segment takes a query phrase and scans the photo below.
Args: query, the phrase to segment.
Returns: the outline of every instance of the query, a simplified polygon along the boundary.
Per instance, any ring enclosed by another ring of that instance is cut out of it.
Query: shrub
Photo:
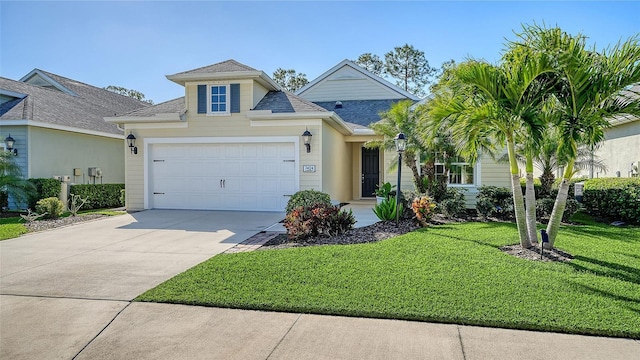
[[[351,229],[355,223],[355,219],[351,211],[347,212],[343,211],[337,206],[318,203],[312,206],[300,206],[294,209],[286,215],[284,225],[287,230],[288,238],[295,241],[300,241],[317,235],[332,236],[342,234]]]
[[[544,198],[540,199],[536,199],[536,214],[538,218],[549,218],[552,212],[555,203],[555,199],[549,198]]]
[[[640,224],[640,178],[602,178],[598,179],[591,179],[585,182],[583,197],[583,204],[586,209],[592,216],[608,218],[625,221],[631,223]]]
[[[387,198],[380,203],[376,205],[373,209],[373,211],[380,220],[384,221],[395,220],[397,215],[397,208],[396,199],[392,198]],[[401,216],[404,210],[404,207],[402,202],[401,201],[399,205],[400,213]]]
[[[0,191],[0,211],[5,211],[8,207],[8,196],[7,192],[4,191]]]
[[[541,198],[541,194],[543,194],[543,191],[541,182],[539,178],[534,178],[534,191],[536,199]],[[526,178],[521,178],[520,183],[522,190],[524,196],[526,193]]]
[[[60,196],[61,188],[61,183],[59,180],[51,178],[33,178],[27,180],[34,185],[36,189],[36,193],[28,199],[28,208],[35,208],[37,202],[42,199],[53,197],[57,198]]]
[[[396,195],[396,190],[395,192],[396,185],[391,185],[391,183],[387,182],[382,184],[377,185],[376,189],[374,193],[377,197],[381,197],[387,199],[392,197]]]
[[[583,182],[589,179],[588,178],[582,177],[581,177],[579,178],[570,179],[569,181],[568,198],[574,199],[575,195],[574,189],[575,187],[575,183],[579,182]],[[563,178],[555,179],[550,196],[551,197],[555,199],[557,196],[560,184]]]
[[[572,198],[568,199],[567,200],[562,219],[563,222],[567,222],[571,217],[574,214],[578,211],[580,207],[580,203],[576,200]]]
[[[113,208],[125,206],[121,201],[121,190],[124,189],[124,184],[81,184],[79,185],[72,185],[69,192],[87,200],[84,206],[85,209],[92,209]]]
[[[448,188],[445,193],[444,197],[438,204],[436,209],[441,213],[447,217],[459,217],[465,212],[466,206],[465,198],[462,190],[455,188]]]
[[[64,205],[62,201],[55,197],[50,197],[48,198],[42,199],[37,202],[35,207],[37,213],[42,214],[47,213],[46,218],[55,219],[59,217],[63,213],[64,209]]]
[[[476,209],[482,216],[486,217],[491,216],[506,220],[510,219],[514,217],[513,202],[512,193],[510,189],[504,187],[486,186],[482,186],[479,188],[479,192],[477,199]],[[478,209],[478,204],[480,204],[480,209]]]
[[[295,209],[301,206],[310,207],[316,204],[320,204],[331,205],[330,195],[319,191],[313,190],[303,190],[295,193],[289,200],[286,207],[286,213],[289,213]]]
[[[427,196],[420,197],[416,197],[412,203],[411,207],[418,221],[422,227],[428,227],[428,221],[432,218],[436,205],[433,200],[433,199]]]

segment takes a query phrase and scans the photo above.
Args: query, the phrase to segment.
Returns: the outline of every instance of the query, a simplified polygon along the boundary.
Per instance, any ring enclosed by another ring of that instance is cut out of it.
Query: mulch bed
[[[571,261],[574,257],[570,254],[558,249],[544,249],[541,257],[540,251],[540,243],[524,249],[521,245],[510,245],[501,247],[500,250],[511,255],[528,260],[554,262],[566,262]]]

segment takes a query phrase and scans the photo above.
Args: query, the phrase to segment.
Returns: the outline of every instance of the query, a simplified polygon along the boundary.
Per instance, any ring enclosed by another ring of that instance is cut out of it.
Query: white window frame
[[[218,82],[210,82],[206,84],[207,88],[207,116],[230,116],[231,99],[230,88],[230,84],[225,82],[224,83]],[[215,112],[211,110],[212,104],[212,92],[211,90],[213,86],[220,87],[226,87],[226,111],[219,111]]]
[[[440,162],[435,162],[436,172],[436,179],[439,176],[447,176],[447,186],[454,187],[472,187],[476,186],[477,181],[478,171],[477,166],[473,165],[473,167],[470,163],[461,161],[459,162],[454,162],[450,163],[450,166],[457,166],[466,167],[467,169],[471,169],[471,173],[473,178],[471,183],[451,183],[451,177],[450,168],[445,175],[445,173],[439,173],[437,169],[439,165],[446,169],[444,163]],[[461,177],[465,175],[461,174]],[[461,180],[465,180],[463,177]]]

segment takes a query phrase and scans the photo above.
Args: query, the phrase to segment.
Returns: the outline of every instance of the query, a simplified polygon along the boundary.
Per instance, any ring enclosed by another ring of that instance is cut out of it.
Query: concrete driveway
[[[34,234],[0,242],[0,359],[31,358],[72,358],[139,294],[199,263],[226,250],[283,219],[283,213],[202,211],[151,210],[103,219]]]

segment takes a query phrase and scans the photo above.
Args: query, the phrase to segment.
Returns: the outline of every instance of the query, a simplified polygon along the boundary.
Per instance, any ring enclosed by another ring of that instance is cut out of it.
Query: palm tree
[[[424,148],[416,130],[417,123],[420,116],[420,106],[412,110],[413,102],[409,100],[404,100],[392,105],[388,111],[381,113],[381,120],[370,125],[376,134],[381,136],[382,139],[372,140],[365,143],[366,148],[380,148],[390,151],[396,151],[394,139],[398,133],[404,133],[407,139],[405,151],[403,153],[403,163],[407,165],[412,171],[415,187],[420,192],[424,192],[423,182],[416,161],[419,155],[424,152]],[[397,166],[397,159],[396,162],[392,165]]]
[[[6,151],[0,151],[0,191],[6,192],[15,204],[19,204],[24,203],[35,190],[35,188],[33,184],[23,178],[20,168],[16,162],[13,153]]]
[[[506,145],[509,159],[515,213],[521,246],[527,248],[531,246],[531,240],[528,233],[525,215],[524,200],[520,185],[518,163],[516,157],[516,143],[526,136],[525,122],[530,123],[529,129],[535,128],[532,121],[536,119],[535,112],[541,102],[544,93],[539,85],[540,77],[552,70],[544,57],[536,54],[518,53],[497,67],[482,61],[469,60],[456,67],[448,87],[442,87],[435,95],[430,114],[436,121],[444,122],[451,131],[453,137],[460,145],[464,156],[471,161],[476,161],[481,149]]]
[[[529,51],[549,57],[553,63],[557,85],[552,93],[558,102],[554,107],[558,114],[557,120],[554,125],[559,133],[558,151],[559,157],[567,159],[563,177],[547,229],[549,236],[548,248],[553,248],[566,203],[570,179],[573,174],[580,145],[594,146],[603,140],[605,130],[609,125],[608,119],[618,116],[640,116],[640,103],[637,93],[631,90],[632,85],[640,82],[640,48],[637,35],[600,53],[586,48],[584,35],[571,36],[558,28],[545,29],[534,25],[525,28],[520,37],[520,46],[526,47]]]

